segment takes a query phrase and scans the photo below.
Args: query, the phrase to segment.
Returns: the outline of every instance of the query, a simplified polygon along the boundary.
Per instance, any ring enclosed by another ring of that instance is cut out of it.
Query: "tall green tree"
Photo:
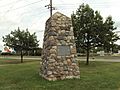
[[[76,41],[77,49],[81,47],[82,48],[86,50],[87,57],[87,61],[86,64],[89,64],[89,54],[90,50],[92,47],[96,38],[95,39],[96,35],[95,29],[93,29],[94,27],[94,10],[91,8],[90,8],[88,4],[86,5],[83,4],[81,5],[80,6],[76,12],[77,13],[72,15],[72,19],[74,30],[74,34],[76,38]]]
[[[71,15],[73,27],[74,29],[74,35],[76,40],[76,44],[77,50],[81,50],[78,48],[81,48],[85,50],[86,51],[87,59],[86,63],[88,66],[89,62],[89,54],[91,49],[95,47],[105,46],[107,44],[105,43],[110,44],[110,41],[107,40],[109,40],[107,36],[105,35],[110,35],[108,34],[112,33],[112,37],[111,35],[110,39],[115,38],[116,40],[119,39],[115,37],[116,35],[112,31],[116,29],[111,27],[114,27],[113,24],[108,23],[108,19],[104,24],[103,19],[102,17],[98,11],[95,11],[91,8],[90,8],[88,4],[84,5],[83,3],[77,10],[75,14],[74,13]],[[109,20],[111,23],[112,21],[111,19],[111,21]]]
[[[11,31],[11,33],[3,37],[3,42],[5,42],[5,45],[10,47],[13,48],[14,48],[14,50],[22,52],[21,53],[21,64],[23,61],[23,51],[29,50],[29,49],[37,47],[36,48],[40,45],[38,43],[37,36],[34,34],[36,33],[30,34],[31,33],[27,30],[29,29],[23,30],[21,31],[19,27],[18,28],[18,29],[14,31]]]
[[[104,44],[104,48],[108,49],[107,50],[108,53],[110,50],[113,52],[113,50],[116,45],[113,43],[115,42],[119,39],[120,39],[118,35],[113,31],[117,29],[116,28],[114,25],[115,22],[112,20],[112,16],[108,16],[105,21],[103,27],[104,25],[104,32],[105,32],[103,36],[104,36],[103,39],[104,41],[105,39]],[[107,37],[107,38],[106,39],[106,37]]]

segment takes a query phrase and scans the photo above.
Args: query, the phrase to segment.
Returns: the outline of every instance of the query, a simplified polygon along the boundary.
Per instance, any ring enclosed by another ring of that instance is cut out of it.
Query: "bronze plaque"
[[[63,45],[65,46],[58,46],[58,51],[57,49],[58,55],[59,56],[69,56],[70,54],[70,46],[69,46]]]

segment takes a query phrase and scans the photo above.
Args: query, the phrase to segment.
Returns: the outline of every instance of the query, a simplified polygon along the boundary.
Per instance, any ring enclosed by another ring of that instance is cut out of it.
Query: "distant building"
[[[15,53],[15,50],[14,49],[7,46],[5,46],[2,51],[1,54],[2,55],[10,55]]]
[[[118,54],[120,54],[120,50],[118,50]]]

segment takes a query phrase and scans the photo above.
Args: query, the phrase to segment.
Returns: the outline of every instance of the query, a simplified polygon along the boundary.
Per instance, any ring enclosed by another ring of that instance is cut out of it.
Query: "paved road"
[[[19,56],[0,56],[0,59],[21,59],[21,57]],[[37,60],[41,60],[41,57],[39,56],[24,56],[23,59],[24,59]]]
[[[107,59],[91,59],[88,61],[92,61],[103,62],[120,62],[120,58],[119,60]],[[82,60],[78,59],[76,60],[82,61],[86,61],[86,59],[80,59]]]
[[[107,56],[105,57],[90,57],[89,61],[97,61],[110,62],[120,62],[120,57]],[[84,61],[86,61],[86,57],[78,57],[77,60]]]
[[[120,62],[120,57],[110,57],[104,58],[106,57],[102,57],[98,58],[100,57],[96,57],[94,58],[90,58],[90,61],[97,61],[110,62]],[[29,60],[41,60],[41,57],[39,56],[24,56],[24,59]],[[21,59],[20,56],[0,56],[0,59]],[[79,57],[75,60],[83,61],[86,61],[86,57]]]

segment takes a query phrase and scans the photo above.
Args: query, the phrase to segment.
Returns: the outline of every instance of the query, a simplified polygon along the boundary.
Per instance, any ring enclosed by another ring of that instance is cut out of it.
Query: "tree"
[[[105,36],[101,39],[105,40],[104,43],[104,48],[107,48],[108,53],[111,49],[112,53],[114,50],[113,50],[116,45],[113,43],[115,42],[119,39],[120,39],[118,35],[113,31],[116,30],[116,27],[114,27],[114,23],[116,23],[112,20],[112,16],[108,16],[105,21],[103,27],[104,25],[104,33],[105,31],[104,35],[101,36]],[[107,37],[107,38],[106,39],[106,37]]]
[[[36,47],[37,48],[39,44],[38,45],[37,36],[34,34],[36,33],[30,34],[31,33],[27,30],[29,29],[23,30],[21,31],[19,27],[18,28],[18,29],[14,31],[11,31],[11,33],[3,37],[3,42],[5,42],[5,45],[10,47],[13,48],[14,48],[14,50],[22,52],[21,53],[21,64],[23,61],[23,51],[25,51]]]
[[[95,11],[91,8],[90,8],[88,4],[86,5],[82,4],[78,9],[74,15],[74,13],[71,15],[72,21],[74,32],[75,39],[76,43],[77,50],[81,50],[78,48],[81,48],[85,50],[87,54],[87,59],[86,63],[88,66],[89,62],[89,54],[91,49],[100,46],[98,47],[102,46],[104,46],[107,44],[105,43],[110,44],[109,38],[114,41],[117,40],[115,33],[112,32],[112,31],[116,29],[112,27],[114,27],[113,24],[105,22],[104,24],[103,19],[102,17],[98,11]],[[110,34],[110,33],[113,35],[110,37],[105,36]],[[110,20],[111,19],[105,21],[109,21],[111,22],[112,22],[112,19]],[[115,38],[115,40],[112,39]]]
[[[94,28],[94,21],[93,23],[94,19],[94,10],[87,5],[85,6],[83,3],[76,12],[77,13],[72,15],[72,19],[74,30],[74,34],[76,38],[76,45],[78,49],[80,47],[86,50],[87,56],[87,60],[86,64],[89,64],[89,53],[91,48],[93,48],[90,46],[93,46],[95,40],[96,34],[94,33],[97,33],[93,30],[96,30],[92,28]]]

